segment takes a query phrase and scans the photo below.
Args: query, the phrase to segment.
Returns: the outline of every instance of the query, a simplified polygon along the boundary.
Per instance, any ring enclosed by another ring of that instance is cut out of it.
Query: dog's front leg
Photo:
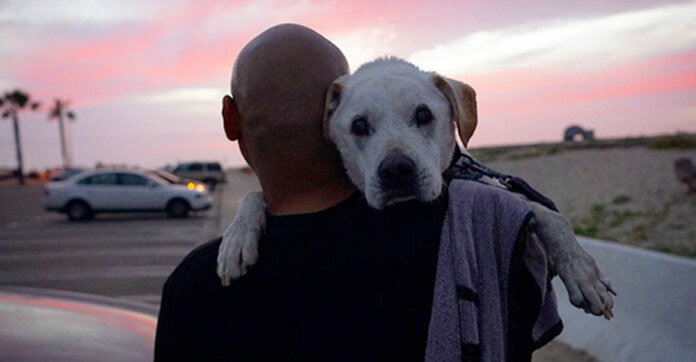
[[[237,279],[245,274],[248,267],[255,264],[258,258],[258,243],[266,223],[266,205],[261,191],[253,191],[246,194],[241,201],[235,219],[226,230],[223,235],[217,258],[217,272],[224,286],[228,286],[232,279]]]
[[[603,274],[592,257],[586,252],[578,242],[567,219],[559,213],[555,212],[536,202],[529,202],[536,216],[539,236],[547,251],[551,271],[557,273],[563,281],[568,292],[571,303],[575,306],[595,315],[603,315],[607,319],[612,318],[613,298],[611,294],[616,295],[609,281]]]

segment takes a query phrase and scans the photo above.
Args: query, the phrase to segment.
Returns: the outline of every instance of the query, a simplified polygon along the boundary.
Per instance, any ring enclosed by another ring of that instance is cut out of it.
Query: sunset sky
[[[150,1],[67,1],[0,0],[0,92],[20,88],[48,104],[55,97],[69,99],[78,119],[70,125],[75,164],[92,167],[97,161],[157,167],[188,160],[219,160],[229,167],[244,163],[235,146],[224,138],[220,114],[221,97],[229,92],[229,78],[234,60],[240,49],[256,35],[272,25],[291,21],[311,27],[338,45],[347,57],[352,69],[379,56],[393,55],[407,59],[425,70],[431,70],[467,82],[478,91],[479,127],[469,146],[478,146],[559,141],[566,126],[575,123],[595,130],[596,137],[618,137],[696,131],[696,2],[631,0],[441,1],[348,1],[318,0],[294,1]],[[25,170],[61,165],[57,123],[47,121],[46,111],[20,114]],[[16,166],[11,121],[0,121],[0,167]]]

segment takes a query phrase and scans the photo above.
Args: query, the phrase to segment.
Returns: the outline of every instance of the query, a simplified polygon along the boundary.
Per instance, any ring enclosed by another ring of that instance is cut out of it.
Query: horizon
[[[648,136],[696,131],[696,27],[692,19],[696,2],[669,1],[565,2],[526,1],[517,3],[440,1],[424,3],[409,1],[353,4],[348,10],[335,1],[244,1],[231,4],[183,1],[167,2],[100,2],[76,1],[49,8],[39,1],[0,1],[0,32],[5,40],[0,47],[0,91],[20,88],[48,105],[55,97],[70,100],[78,121],[70,123],[74,165],[91,166],[97,162],[157,167],[195,159],[218,160],[227,168],[245,165],[235,144],[225,140],[220,113],[222,95],[229,94],[229,77],[234,59],[241,48],[256,35],[274,24],[293,22],[310,27],[334,42],[345,54],[353,71],[364,62],[389,54],[403,58],[422,68],[469,83],[478,93],[479,124],[470,148],[561,141],[565,128],[573,124],[594,130],[597,139]],[[42,169],[61,164],[57,124],[47,121],[46,112],[25,112],[19,114],[25,170]],[[0,167],[16,167],[11,121],[3,120],[0,125]]]

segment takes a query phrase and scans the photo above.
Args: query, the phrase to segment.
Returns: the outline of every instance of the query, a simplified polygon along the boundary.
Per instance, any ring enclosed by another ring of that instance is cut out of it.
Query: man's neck
[[[280,215],[303,214],[321,211],[331,207],[347,199],[352,193],[356,191],[354,186],[346,181],[340,181],[321,184],[315,187],[300,189],[294,192],[285,189],[276,191],[272,188],[264,188],[264,197],[266,201],[268,212],[272,215]]]

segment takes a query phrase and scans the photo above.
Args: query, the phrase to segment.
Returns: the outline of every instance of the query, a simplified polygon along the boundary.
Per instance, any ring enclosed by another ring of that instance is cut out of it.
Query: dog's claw
[[[603,311],[603,315],[606,320],[611,320],[612,316],[613,318],[613,313],[611,309],[609,308],[608,308]]]
[[[231,283],[231,278],[228,276],[222,276],[221,278],[222,286],[225,287],[229,286]]]

